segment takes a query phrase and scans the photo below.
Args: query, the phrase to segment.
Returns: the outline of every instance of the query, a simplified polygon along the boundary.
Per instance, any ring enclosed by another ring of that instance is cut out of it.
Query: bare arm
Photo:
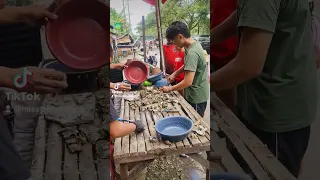
[[[236,35],[237,31],[237,20],[236,11],[234,11],[226,20],[219,25],[212,29],[211,28],[210,35],[210,41],[211,43],[216,44],[221,42],[234,35]]]
[[[185,71],[185,76],[183,80],[179,83],[173,86],[172,86],[170,90],[173,91],[178,91],[183,90],[188,87],[191,86],[195,75],[195,72],[189,71]]]
[[[177,70],[174,72],[173,73],[174,76],[176,76],[184,72],[184,65],[182,66]]]
[[[273,33],[259,29],[244,27],[243,29],[242,36],[238,53],[235,59],[222,68],[215,72],[211,74],[210,79],[210,87],[213,92],[222,90],[232,88],[244,82],[260,75],[263,69],[268,50],[272,39]]]
[[[13,69],[0,66],[0,87],[14,88],[13,82],[13,78],[16,74],[20,73],[17,69]]]
[[[136,127],[136,125],[132,123],[123,123],[116,120],[110,123],[110,135],[112,138],[116,138],[123,137],[130,134],[131,133],[135,131]]]

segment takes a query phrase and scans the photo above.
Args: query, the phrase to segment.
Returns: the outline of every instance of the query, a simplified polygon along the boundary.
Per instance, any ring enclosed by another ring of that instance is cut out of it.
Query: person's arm
[[[1,66],[0,67],[0,87],[14,88],[13,81],[14,76],[18,74],[20,72],[16,69],[13,69]]]
[[[175,72],[174,71],[175,75],[178,75],[178,73],[181,73],[181,69],[185,72],[185,76],[183,80],[179,83],[175,85],[170,88],[171,91],[176,91],[182,90],[192,85],[195,74],[195,73],[197,70],[198,63],[199,59],[199,56],[194,52],[190,52],[186,54],[185,57],[184,65]]]
[[[110,135],[113,139],[114,138],[122,137],[128,135],[136,130],[136,125],[132,123],[123,123],[119,121],[118,120],[119,116],[117,112],[114,107],[113,101],[112,101],[110,97],[110,100]]]
[[[268,50],[274,33],[279,11],[279,3],[275,3],[275,1],[269,0],[247,0],[242,2],[239,6],[243,8],[240,9],[239,23],[238,25],[242,30],[241,38],[238,53],[235,59],[222,68],[211,74],[210,79],[210,90],[214,92],[226,89],[232,88],[244,82],[260,75],[263,69]]]
[[[132,123],[124,123],[117,121],[119,120],[114,120],[114,121],[110,123],[110,135],[112,138],[116,138],[123,137],[130,134],[131,133],[135,131],[136,127],[136,125]]]
[[[110,82],[110,89],[114,89],[115,84]]]
[[[235,10],[226,20],[219,25],[210,30],[210,41],[212,44],[216,44],[221,42],[234,35],[236,35],[237,31],[237,15]]]
[[[54,14],[48,11],[47,7],[43,6],[33,5],[29,6],[23,7],[15,7],[11,6],[0,9],[0,24],[22,23],[32,23],[32,25],[35,20],[41,20],[39,19],[47,18],[51,20],[56,18],[58,17]]]
[[[179,68],[179,69],[172,73],[174,77],[175,77],[180,74],[184,72],[184,65]]]
[[[195,75],[195,72],[191,71],[185,71],[185,75],[183,80],[179,83],[171,87],[170,86],[170,91],[178,91],[183,90],[188,87],[191,86]]]

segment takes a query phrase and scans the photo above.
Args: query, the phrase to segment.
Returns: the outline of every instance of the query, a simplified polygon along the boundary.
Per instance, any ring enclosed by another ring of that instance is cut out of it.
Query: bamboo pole
[[[160,67],[161,71],[165,73],[165,70],[163,50],[162,47],[163,49],[162,34],[161,24],[160,9],[160,0],[156,0],[155,4],[156,18],[157,27],[159,43],[160,60]]]

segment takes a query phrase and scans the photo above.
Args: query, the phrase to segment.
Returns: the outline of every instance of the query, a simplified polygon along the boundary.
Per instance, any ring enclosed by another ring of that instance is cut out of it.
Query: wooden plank
[[[138,153],[138,147],[137,136],[135,132],[134,132],[130,134],[130,155],[137,155]],[[135,117],[135,109],[134,111],[131,107],[130,109],[130,113],[129,111],[130,116],[130,120],[136,120]]]
[[[164,118],[162,114],[160,113],[156,114],[158,115],[154,114],[153,117],[154,121],[157,122],[160,118]],[[170,146],[166,145],[162,140],[160,143],[160,148],[164,150],[170,148]],[[175,148],[175,146],[171,145],[171,146]]]
[[[201,146],[202,144],[198,138],[198,137],[196,138],[188,138],[188,139],[193,146]],[[189,118],[182,110],[182,109],[179,105],[175,104],[176,108],[179,112],[180,116],[186,117]]]
[[[246,162],[254,175],[260,180],[270,180],[271,178],[267,173],[261,166],[254,156],[253,155],[241,141],[237,135],[233,132],[232,131],[225,123],[221,122],[220,122],[219,126],[221,129],[232,143],[235,147],[235,150],[238,151],[238,152]]]
[[[63,175],[65,180],[79,180],[78,161],[78,157],[77,153],[73,154],[70,153],[66,145],[65,146],[64,154],[64,158]]]
[[[180,142],[176,142],[176,147],[179,149],[184,148],[184,144],[183,141],[178,141]],[[173,113],[168,113],[169,116],[177,116]]]
[[[122,137],[121,156],[129,156],[130,148],[130,144],[129,140],[130,136],[128,135],[124,137]],[[125,106],[124,115],[124,119],[128,120],[130,115],[129,113],[130,113],[129,103],[128,101],[124,101]]]
[[[191,147],[191,145],[187,137],[186,139],[185,139],[182,141],[185,147]],[[179,113],[175,113],[172,115],[176,116],[180,116],[180,114]]]
[[[93,154],[92,149],[92,144],[88,143],[87,143],[82,146],[83,150],[79,153],[79,169],[81,180],[98,180],[94,162]],[[86,126],[84,125],[79,125],[81,126]],[[86,127],[82,127],[84,128]]]
[[[188,114],[189,116],[194,117],[193,121],[194,119],[195,124],[201,123],[201,125],[202,125],[208,129],[208,130],[205,136],[206,136],[209,141],[210,141],[210,131],[209,131],[211,127],[206,123],[203,119],[194,109],[178,92],[173,92],[173,95],[177,97],[180,101],[180,103],[183,108]],[[179,105],[177,104],[176,104],[174,105]],[[208,107],[206,108],[211,108],[209,107]]]
[[[47,149],[47,158],[46,165],[45,180],[62,180],[62,172],[61,170],[62,162],[63,146],[62,139],[60,136],[57,132],[61,130],[61,126],[57,124],[53,123],[50,123],[48,132]]]
[[[121,164],[135,162],[140,161],[151,160],[156,158],[160,156],[170,156],[184,154],[192,154],[210,150],[210,147],[208,146],[198,146],[200,147],[195,147],[179,149],[172,150],[170,149],[166,149],[165,151],[161,151],[161,153],[159,154],[153,153],[149,153],[143,156],[137,156],[119,157],[117,158],[117,162]]]
[[[154,137],[158,137],[157,133],[156,132],[154,127],[155,125],[153,121],[152,120],[150,111],[145,111],[146,119],[148,124],[149,132],[150,130],[150,135]],[[152,143],[154,148],[153,150],[157,153],[161,152],[161,145],[160,145],[161,143],[158,139],[156,142]]]
[[[179,112],[180,112],[180,109],[183,113],[182,108],[183,106],[183,108],[187,113],[190,119],[192,119],[194,123],[194,125],[200,124],[206,128],[207,128],[207,132],[206,132],[205,136],[203,136],[197,135],[200,142],[207,145],[210,141],[210,127],[206,124],[201,116],[195,111],[193,107],[182,98],[180,94],[176,95],[179,99],[180,99],[182,107],[179,104],[175,103],[174,105]],[[184,100],[181,100],[182,99]]]
[[[129,180],[129,177],[128,164],[120,164],[120,172],[121,180]]]
[[[219,154],[221,156],[221,160],[220,160],[223,165],[228,172],[238,173],[241,174],[245,174],[245,173],[238,163],[230,153],[227,148],[225,140],[220,139],[220,138],[214,131],[212,132],[211,133],[211,139],[214,143],[214,147],[213,145],[212,147],[215,153]],[[211,156],[211,151],[210,154]]]
[[[114,143],[114,157],[121,155],[122,149],[122,138],[115,138]],[[124,118],[125,106],[124,99],[122,98],[121,102],[120,113],[119,117]]]
[[[175,149],[177,148],[177,144],[175,143],[171,143],[171,145],[164,145],[168,147],[166,148]],[[162,112],[162,113],[164,118],[171,116],[168,114],[170,113]],[[163,141],[160,143],[165,143]]]
[[[227,108],[225,104],[214,94],[212,92],[211,96],[211,104],[214,109],[216,109],[223,118],[225,123],[227,124],[234,134],[236,136],[241,139],[244,144],[257,159],[261,165],[262,163],[264,167],[275,179],[288,180],[296,180],[296,178],[279,162],[257,137],[245,127],[245,125],[233,114],[231,110]]]
[[[143,112],[141,112],[139,111],[142,123],[143,123],[146,129],[145,130],[143,133],[144,134],[146,149],[148,153],[150,153],[154,152],[154,151],[153,142],[152,144],[149,140],[150,135],[151,137],[147,122],[145,113]]]
[[[46,154],[46,134],[47,126],[46,121],[43,116],[40,116],[38,120],[37,125],[35,132],[35,141],[34,146],[33,161],[32,166],[30,170],[32,177],[38,179],[38,180],[42,180],[44,171]]]
[[[145,139],[144,133],[141,133],[137,134],[138,150],[138,154],[141,155],[148,153],[146,151],[146,145],[147,141],[149,141],[146,137]],[[141,121],[142,121],[140,114],[139,109],[137,108],[134,113],[135,113],[135,119]],[[144,127],[147,128],[147,126]],[[147,131],[146,129],[145,131]]]

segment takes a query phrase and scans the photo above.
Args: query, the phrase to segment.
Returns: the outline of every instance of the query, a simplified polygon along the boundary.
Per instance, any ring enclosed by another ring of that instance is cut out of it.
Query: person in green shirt
[[[206,58],[202,47],[200,43],[191,38],[190,32],[186,24],[182,22],[176,21],[171,24],[168,28],[166,32],[166,38],[173,41],[175,45],[181,48],[185,48],[185,54],[184,65],[170,75],[168,79],[171,83],[175,80],[176,76],[184,72],[185,74],[184,79],[179,83],[173,86],[165,86],[161,88],[163,92],[177,91],[184,90],[184,97],[197,112],[203,117],[206,109],[208,98],[209,100],[209,89],[208,70],[206,62]]]
[[[262,141],[287,168],[294,176],[298,177],[300,170],[300,165],[308,145],[310,134],[310,126],[316,117],[317,99],[317,69],[313,49],[311,29],[311,14],[309,9],[308,0],[239,0],[237,11],[232,14],[228,19],[218,26],[211,30],[212,43],[216,43],[229,37],[237,32],[239,37],[239,51],[236,57],[232,61],[222,68],[212,73],[210,80],[211,91],[217,91],[230,88],[237,87],[237,106],[244,123]]]

